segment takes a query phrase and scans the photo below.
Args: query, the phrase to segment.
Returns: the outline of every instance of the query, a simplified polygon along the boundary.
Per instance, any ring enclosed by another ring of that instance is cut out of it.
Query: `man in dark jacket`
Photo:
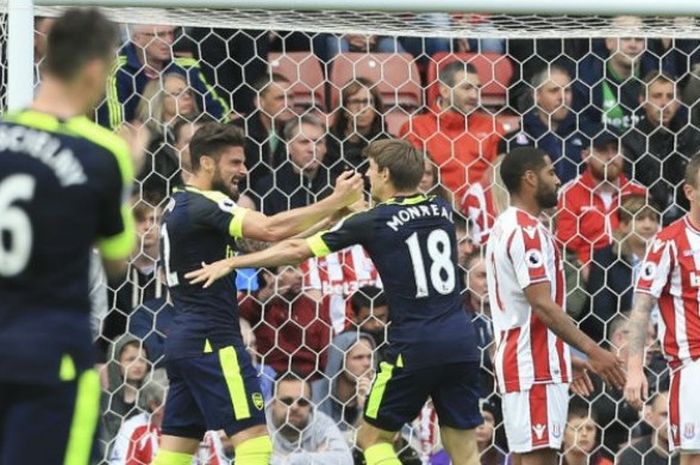
[[[253,98],[256,110],[244,118],[237,119],[232,123],[245,131],[246,137],[245,153],[246,157],[245,163],[248,170],[248,185],[254,187],[262,177],[272,172],[284,153],[284,140],[282,132],[286,123],[296,116],[293,110],[294,103],[293,94],[289,92],[290,82],[282,75],[274,73],[269,76],[265,75],[251,84],[257,95]],[[264,195],[265,191],[257,194]]]
[[[526,107],[533,108],[522,117],[522,128],[505,135],[499,147],[499,153],[506,153],[517,147],[525,146],[541,148],[550,155],[560,180],[565,183],[575,178],[579,172],[581,161],[582,140],[577,134],[583,118],[571,112],[572,94],[570,73],[565,67],[555,64],[544,68],[535,73],[529,82],[532,92]]]
[[[628,168],[631,177],[649,188],[650,193],[660,206],[663,216],[662,223],[666,225],[683,215],[688,208],[688,202],[683,193],[683,186],[685,167],[688,161],[700,148],[700,130],[690,124],[688,114],[676,98],[676,85],[672,77],[660,72],[651,72],[643,79],[645,86],[640,90],[639,101],[643,109],[642,119],[622,140],[625,152],[630,161]]]
[[[254,186],[253,191],[259,193],[259,209],[268,216],[291,209],[309,205],[329,195],[339,173],[340,166],[335,156],[327,153],[325,138],[326,134],[325,124],[311,114],[292,119],[285,127],[283,135],[286,141],[287,155],[286,159],[272,171],[259,180]]]
[[[171,26],[149,25],[136,25],[130,27],[131,41],[123,47],[117,60],[114,72],[107,82],[106,98],[97,111],[97,122],[103,126],[113,129],[134,119],[136,108],[147,84],[165,74],[173,72],[185,76],[189,85],[200,99],[200,109],[218,119],[226,118],[229,113],[228,97],[222,98],[206,80],[200,68],[197,60],[191,58],[173,57],[172,50],[175,39],[175,28]]]

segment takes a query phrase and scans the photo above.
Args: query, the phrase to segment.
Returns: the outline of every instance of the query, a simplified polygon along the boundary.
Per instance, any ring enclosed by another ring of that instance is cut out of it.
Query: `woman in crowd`
[[[363,78],[358,78],[349,83],[342,89],[340,104],[335,121],[330,130],[327,140],[328,152],[339,157],[341,161],[350,168],[363,170],[366,166],[367,160],[362,154],[363,149],[372,141],[389,137],[383,121],[384,109],[380,94],[375,83]]]

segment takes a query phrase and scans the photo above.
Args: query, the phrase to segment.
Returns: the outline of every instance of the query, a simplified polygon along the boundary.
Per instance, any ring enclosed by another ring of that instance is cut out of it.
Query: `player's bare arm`
[[[243,237],[250,239],[269,242],[277,242],[304,232],[332,216],[337,212],[361,200],[364,183],[361,175],[347,170],[337,178],[334,193],[312,205],[283,212],[268,217],[258,212],[248,211],[243,219]]]
[[[273,267],[287,265],[296,265],[313,256],[312,251],[305,239],[289,239],[259,252],[233,257],[209,264],[203,263],[201,268],[186,274],[185,278],[190,280],[190,284],[204,283],[202,287],[207,288],[215,281],[230,274],[235,268],[258,267]]]
[[[650,294],[638,292],[635,296],[633,308],[631,312],[628,324],[628,340],[627,381],[624,390],[624,394],[625,398],[629,404],[636,408],[641,408],[647,396],[648,387],[648,383],[643,371],[645,344],[647,336],[647,331],[649,323],[650,313],[657,303],[657,299]]]
[[[598,346],[591,338],[577,328],[559,305],[552,300],[549,282],[542,282],[531,285],[524,289],[525,295],[534,312],[553,332],[567,343],[584,353],[589,357],[588,363],[593,371],[603,378],[603,380],[619,388],[623,387],[625,383],[625,376],[622,366],[622,361],[615,355]]]

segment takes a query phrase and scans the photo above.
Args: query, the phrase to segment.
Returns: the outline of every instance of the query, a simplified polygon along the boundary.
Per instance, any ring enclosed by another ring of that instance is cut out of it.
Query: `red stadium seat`
[[[295,107],[300,113],[309,108],[314,107],[325,111],[325,80],[322,67],[318,59],[312,52],[288,52],[286,53],[270,53],[268,59],[271,71],[285,76],[292,84],[292,90],[295,100]]]
[[[390,134],[398,138],[401,127],[410,119],[411,114],[402,108],[394,108],[389,110],[384,114],[386,129]]]
[[[466,52],[459,53],[439,52],[432,56],[427,68],[427,104],[432,105],[439,96],[439,83],[438,76],[439,72],[445,65],[457,61],[472,63],[476,68],[482,83],[481,94],[482,105],[489,107],[499,107],[505,105],[507,98],[507,90],[514,73],[513,65],[506,55],[493,52],[480,53]]]
[[[333,108],[337,107],[341,90],[346,84],[356,78],[361,77],[376,83],[382,96],[385,109],[389,109],[395,106],[400,106],[410,110],[420,107],[422,102],[422,92],[419,71],[413,56],[407,53],[343,53],[336,56],[331,63],[332,69],[330,74],[332,103]]]

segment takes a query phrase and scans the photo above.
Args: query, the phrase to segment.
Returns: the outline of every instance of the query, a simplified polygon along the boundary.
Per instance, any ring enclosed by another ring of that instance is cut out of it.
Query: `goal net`
[[[122,47],[95,119],[110,129],[140,121],[152,131],[145,169],[137,176],[132,204],[141,242],[124,283],[95,282],[94,316],[101,329],[98,339],[105,365],[101,459],[124,463],[130,453],[147,463],[158,434],[136,438],[138,427],[158,420],[154,412],[165,400],[162,355],[173,314],[158,252],[159,218],[173,188],[182,185],[190,174],[187,144],[197,126],[213,118],[245,129],[248,177],[239,203],[272,215],[325,197],[342,169],[366,169],[362,149],[375,139],[405,137],[426,153],[422,191],[447,198],[456,209],[460,278],[466,310],[477,326],[482,357],[482,404],[486,423],[476,431],[482,463],[501,463],[508,454],[493,369],[494,338],[485,280],[483,246],[495,218],[508,202],[496,169],[500,154],[522,146],[538,146],[550,154],[563,185],[557,206],[547,217],[565,258],[567,312],[596,342],[624,356],[627,320],[645,246],[660,226],[679,218],[688,206],[682,195],[683,168],[700,146],[700,24],[696,17],[441,13],[157,8],[104,8],[105,13],[122,25]],[[362,463],[354,441],[369,383],[386,349],[387,305],[374,264],[359,246],[290,269],[242,271],[237,278],[242,330],[259,373],[276,441],[293,419],[276,413],[294,407],[313,420],[291,425],[298,429],[312,428],[315,415],[329,415],[347,447],[336,451]],[[570,464],[579,455],[635,464],[637,455],[660,454],[668,447],[665,416],[668,369],[655,339],[659,319],[656,312],[648,343],[647,373],[654,395],[642,414],[625,404],[621,393],[595,380],[595,393],[585,398],[573,396],[567,428],[562,453]],[[395,441],[403,463],[446,463],[432,403],[428,403]],[[283,405],[274,383],[290,374],[309,381],[311,407]],[[35,7],[35,85],[40,85],[42,55],[52,20],[63,7]],[[209,432],[203,441],[197,463],[222,463],[233,453],[218,432]],[[5,109],[7,88],[7,3],[0,0],[0,109]],[[253,250],[260,245],[244,242],[241,251]]]

